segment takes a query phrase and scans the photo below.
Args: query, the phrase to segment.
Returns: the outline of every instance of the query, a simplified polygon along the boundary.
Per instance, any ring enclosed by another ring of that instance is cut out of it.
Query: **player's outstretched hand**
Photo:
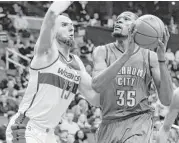
[[[128,44],[126,48],[128,49],[124,52],[130,56],[132,55],[135,49],[134,35],[136,34],[137,30],[136,28],[135,30],[135,24],[133,23],[129,29],[128,34]]]
[[[158,44],[157,52],[159,60],[164,60],[164,57],[167,46],[168,41],[170,37],[170,35],[167,27],[165,27],[164,35],[163,36],[163,40],[158,39],[160,40],[158,40],[159,46]]]
[[[167,142],[169,135],[169,131],[167,132],[164,130],[163,125],[158,132],[157,135],[156,139],[156,143],[167,143]]]

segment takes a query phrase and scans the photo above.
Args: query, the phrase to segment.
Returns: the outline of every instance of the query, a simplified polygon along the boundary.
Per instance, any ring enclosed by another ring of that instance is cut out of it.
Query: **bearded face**
[[[71,35],[67,37],[62,33],[60,32],[59,31],[56,35],[56,39],[58,43],[62,43],[70,47],[73,47],[75,43],[74,38],[74,37],[75,36]]]
[[[134,13],[130,12],[125,12],[123,13],[118,16],[116,21],[114,25],[114,29],[112,35],[112,36],[117,38],[124,37],[128,36],[128,31],[132,23],[134,23],[137,18],[137,17]]]
[[[68,17],[61,15],[56,19],[55,26],[55,35],[56,33],[55,37],[58,43],[62,43],[68,45],[66,46],[73,47],[74,45],[74,27],[72,22],[71,19],[68,18]]]

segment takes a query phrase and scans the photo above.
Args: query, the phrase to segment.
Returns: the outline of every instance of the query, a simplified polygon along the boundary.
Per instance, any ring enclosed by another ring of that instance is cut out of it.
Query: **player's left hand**
[[[165,61],[165,53],[167,46],[168,41],[170,37],[170,35],[167,27],[165,27],[165,29],[163,37],[163,41],[162,42],[159,38],[158,42],[158,46],[157,51],[158,59],[163,61],[164,59]]]

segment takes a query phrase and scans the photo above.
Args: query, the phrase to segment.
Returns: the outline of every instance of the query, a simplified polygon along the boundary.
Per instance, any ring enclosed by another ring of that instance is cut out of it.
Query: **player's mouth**
[[[122,26],[118,25],[115,25],[114,30],[115,31],[122,30]]]
[[[71,39],[75,38],[74,37],[74,34],[70,34],[69,37]]]

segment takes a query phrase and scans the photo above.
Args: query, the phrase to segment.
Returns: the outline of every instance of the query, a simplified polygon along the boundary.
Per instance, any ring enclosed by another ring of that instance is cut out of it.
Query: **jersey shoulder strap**
[[[111,43],[104,45],[106,52],[106,56],[105,60],[108,67],[110,65],[109,58],[110,55],[112,51],[113,46],[114,48],[114,43]]]

